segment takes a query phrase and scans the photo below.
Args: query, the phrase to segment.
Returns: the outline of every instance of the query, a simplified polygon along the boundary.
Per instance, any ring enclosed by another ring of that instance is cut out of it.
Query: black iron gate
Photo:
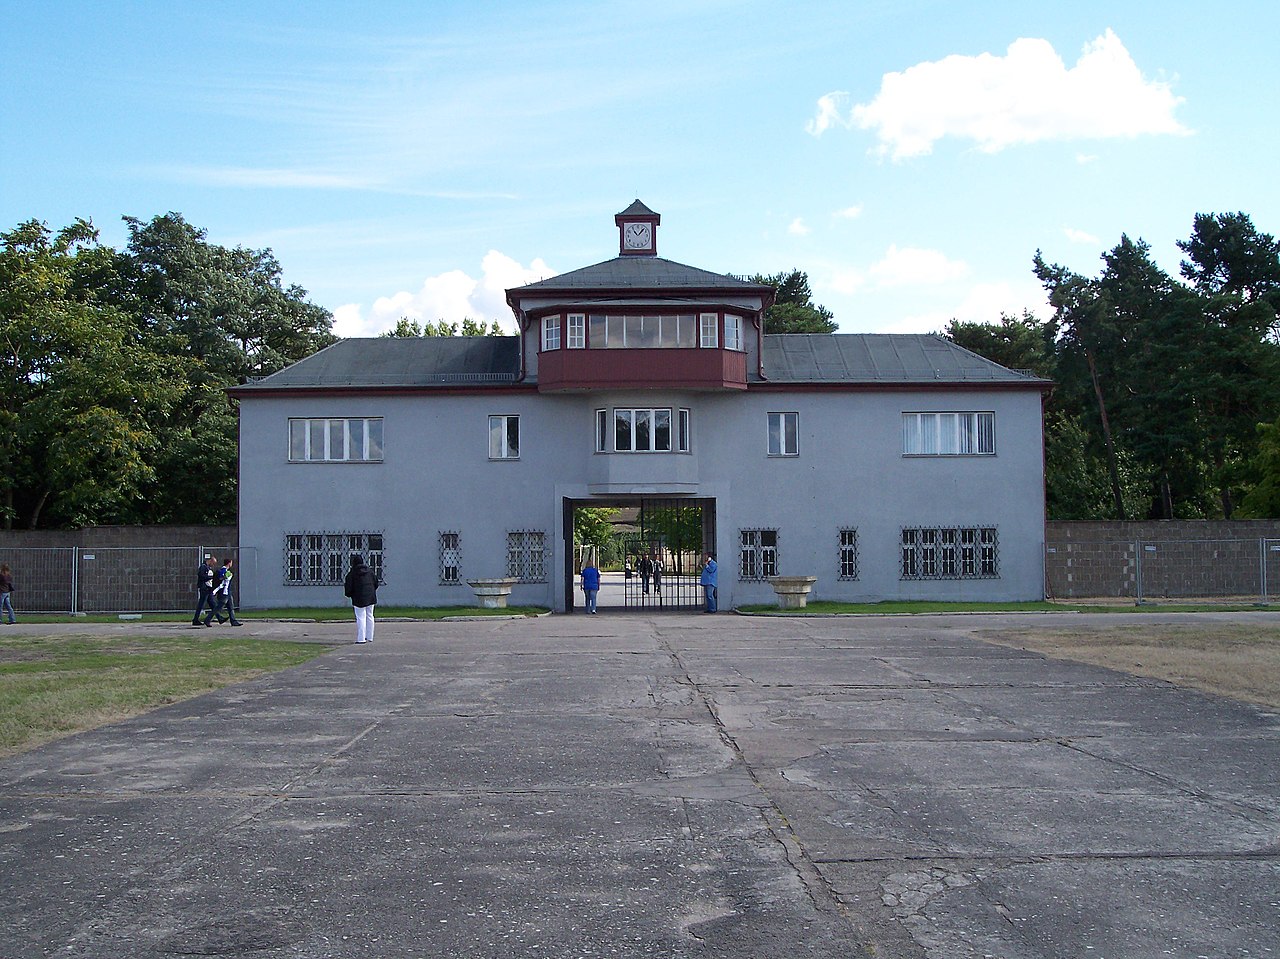
[[[572,510],[577,507],[615,507],[619,510],[623,560],[621,594],[614,585],[603,586],[600,595],[601,608],[620,605],[629,609],[674,610],[701,608],[703,600],[699,579],[704,556],[715,545],[715,500],[711,498],[675,498],[659,499],[628,497],[602,501],[575,501],[566,503],[566,530],[572,531]],[[580,599],[566,589],[566,609],[580,604]],[[605,583],[616,583],[617,573],[605,573]]]

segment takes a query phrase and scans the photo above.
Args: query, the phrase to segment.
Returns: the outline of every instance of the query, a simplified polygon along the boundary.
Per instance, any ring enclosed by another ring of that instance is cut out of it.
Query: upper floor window
[[[696,317],[692,314],[656,315],[627,315],[591,314],[589,318],[590,336],[589,346],[593,349],[636,349],[697,348]]]
[[[929,456],[954,455],[993,455],[995,451],[994,412],[907,412],[902,414],[903,454]]]
[[[289,423],[289,461],[294,462],[378,462],[383,460],[383,418],[290,418]]]
[[[561,319],[559,315],[542,317],[542,351],[559,350],[561,342]]]
[[[726,313],[724,320],[724,349],[739,351],[743,351],[742,328],[742,317]]]
[[[702,348],[717,348],[719,342],[718,337],[719,315],[715,313],[701,313],[700,318],[700,344]]]
[[[798,412],[769,412],[768,417],[768,456],[798,456]]]
[[[568,314],[566,320],[566,348],[571,349],[583,349],[586,345],[586,314]]]
[[[595,452],[689,452],[689,410],[616,408],[612,412],[612,421],[609,409],[596,410]],[[609,440],[612,431],[612,448]]]
[[[489,427],[489,456],[490,460],[511,459],[518,459],[520,454],[520,419],[518,415],[492,415],[488,417]]]

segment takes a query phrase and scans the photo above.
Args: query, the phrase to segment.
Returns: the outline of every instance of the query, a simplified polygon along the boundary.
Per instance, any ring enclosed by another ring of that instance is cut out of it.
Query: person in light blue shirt
[[[705,613],[715,613],[718,608],[718,593],[717,580],[718,566],[713,554],[708,553],[700,578],[700,583],[704,590],[705,602]]]
[[[597,598],[600,585],[600,570],[591,563],[582,567],[581,574],[581,585],[586,597],[586,611],[590,614],[595,614],[597,610]]]

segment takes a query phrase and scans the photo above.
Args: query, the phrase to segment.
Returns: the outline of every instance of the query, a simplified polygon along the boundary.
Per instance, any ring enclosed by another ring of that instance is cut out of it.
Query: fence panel
[[[1258,556],[1259,545],[1256,539],[1141,542],[1139,593],[1142,599],[1255,596],[1261,595]]]
[[[11,567],[14,583],[13,603],[20,619],[22,612],[70,612],[74,610],[75,549],[71,547],[25,547],[5,549],[0,558]]]
[[[1280,600],[1280,539],[1264,539],[1261,545],[1262,553],[1260,562],[1263,585],[1263,602],[1275,602]]]
[[[1137,598],[1137,589],[1135,545],[1133,541],[1109,540],[1065,540],[1048,544],[1046,548],[1046,586],[1049,597],[1061,599],[1080,598]]]

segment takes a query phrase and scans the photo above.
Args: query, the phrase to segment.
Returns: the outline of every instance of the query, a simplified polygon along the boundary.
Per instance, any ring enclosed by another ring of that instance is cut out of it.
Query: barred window
[[[507,575],[523,583],[546,583],[545,536],[544,531],[529,531],[509,531],[507,535]]]
[[[902,417],[903,454],[915,456],[979,455],[995,455],[994,412],[903,412]]]
[[[380,462],[383,458],[383,418],[289,418],[289,462]]]
[[[768,577],[778,575],[778,533],[776,529],[756,529],[752,530],[740,530],[740,580],[762,580]]]
[[[839,580],[857,580],[859,576],[859,564],[857,528],[840,528],[839,533]]]
[[[999,578],[998,559],[998,535],[996,527],[904,527],[901,531],[901,578],[919,580]]]
[[[370,532],[344,532],[340,533],[307,533],[285,534],[285,565],[284,572],[286,585],[342,585],[350,566],[350,557],[360,553],[375,572],[379,582],[384,579],[383,534]]]
[[[453,531],[439,533],[440,584],[456,585],[460,583],[460,564],[461,558],[460,533]]]

